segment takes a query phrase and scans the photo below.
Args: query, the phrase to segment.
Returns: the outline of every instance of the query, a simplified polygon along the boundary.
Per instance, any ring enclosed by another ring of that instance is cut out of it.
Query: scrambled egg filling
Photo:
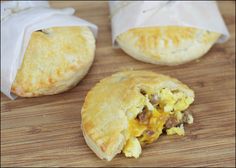
[[[145,103],[143,110],[139,113],[135,119],[131,119],[129,122],[128,135],[128,139],[125,146],[124,145],[123,151],[126,157],[133,157],[137,158],[141,153],[141,146],[151,143],[157,139],[162,133],[164,129],[168,136],[169,135],[177,134],[178,135],[183,135],[185,134],[184,130],[183,123],[187,123],[189,124],[193,123],[193,119],[190,114],[186,115],[184,110],[186,110],[193,101],[193,98],[188,96],[184,93],[178,90],[171,90],[167,88],[163,88],[154,94],[147,93],[143,91],[141,92],[145,97]]]
[[[141,150],[141,146],[137,138],[131,137],[126,143],[126,148],[123,149],[123,153],[124,152],[126,157],[133,157],[138,158],[140,154],[142,149]]]
[[[173,127],[169,129],[166,130],[168,136],[169,135],[175,135],[173,134],[181,135],[185,135],[184,127],[182,123],[180,126],[181,127]]]

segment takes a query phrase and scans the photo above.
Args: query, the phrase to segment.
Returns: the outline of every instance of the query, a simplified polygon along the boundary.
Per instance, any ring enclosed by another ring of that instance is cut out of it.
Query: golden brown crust
[[[100,158],[110,160],[118,153],[120,153],[127,140],[127,131],[129,123],[129,120],[135,118],[137,115],[143,108],[145,104],[145,97],[139,92],[143,89],[149,92],[154,92],[163,88],[179,89],[189,96],[194,97],[193,91],[176,79],[149,71],[125,71],[123,72],[117,73],[100,81],[96,86],[89,91],[85,99],[85,101],[81,111],[82,119],[82,128],[87,144]]]
[[[169,26],[163,26],[161,27],[157,27],[135,28],[130,30],[119,35],[116,40],[120,46],[126,53],[135,58],[142,61],[151,63],[155,64],[174,65],[180,64],[196,59],[200,57],[208,51],[215,42],[220,36],[220,34],[199,29],[187,27]]]
[[[56,94],[67,90],[76,85],[79,81],[87,72],[92,63],[94,58],[95,44],[95,40],[91,31],[86,27],[56,27],[47,29],[41,31],[33,32],[28,46],[25,53],[23,61],[21,67],[18,71],[14,82],[12,86],[11,91],[15,94],[19,96],[26,97],[31,97],[43,95],[47,95]]]

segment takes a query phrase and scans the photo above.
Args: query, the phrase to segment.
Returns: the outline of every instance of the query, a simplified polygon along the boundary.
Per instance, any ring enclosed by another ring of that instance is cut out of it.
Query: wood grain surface
[[[84,166],[155,166],[235,166],[235,20],[235,2],[229,1],[219,2],[219,6],[231,35],[230,40],[223,44],[217,44],[203,57],[199,60],[183,65],[172,67],[151,65],[134,60],[119,49],[113,49],[111,46],[111,29],[109,19],[109,12],[107,2],[99,2],[53,1],[52,6],[60,8],[67,7],[77,8],[76,15],[88,20],[98,25],[99,31],[97,42],[96,57],[93,65],[87,76],[73,89],[62,94],[35,98],[18,98],[14,101],[9,100],[5,95],[1,94],[1,166]],[[94,153],[89,149],[85,142],[80,128],[81,122],[81,116],[80,111],[86,95],[88,91],[101,79],[118,71],[131,68],[136,69],[149,70],[173,76],[179,79],[191,87],[196,92],[196,99],[191,108],[194,114],[195,120],[194,124],[186,127],[186,136],[182,137],[178,136],[161,136],[158,141],[144,148],[142,155],[139,159],[125,158],[121,153],[111,162],[98,159]]]

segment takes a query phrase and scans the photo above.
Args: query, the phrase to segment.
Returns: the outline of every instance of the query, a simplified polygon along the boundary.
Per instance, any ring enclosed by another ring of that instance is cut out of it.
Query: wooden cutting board
[[[1,166],[95,166],[196,166],[235,166],[235,20],[235,2],[219,2],[219,6],[229,30],[231,34],[230,40],[223,44],[217,44],[203,57],[199,60],[183,65],[172,67],[151,65],[134,60],[119,49],[113,49],[111,46],[111,29],[109,19],[109,12],[107,2],[78,2],[74,1],[60,2],[52,1],[52,6],[60,8],[67,7],[72,7],[77,9],[76,15],[88,20],[98,25],[99,31],[97,42],[96,57],[93,65],[87,76],[73,89],[65,93],[57,95],[34,98],[18,98],[14,101],[9,100],[5,95],[1,94]],[[194,114],[195,120],[194,124],[186,127],[186,136],[161,136],[158,141],[144,148],[142,155],[139,159],[126,158],[121,154],[110,162],[98,159],[96,156],[86,145],[80,128],[81,122],[80,110],[87,92],[101,79],[121,70],[130,69],[149,70],[173,76],[179,79],[190,86],[196,92],[196,99],[191,108]]]

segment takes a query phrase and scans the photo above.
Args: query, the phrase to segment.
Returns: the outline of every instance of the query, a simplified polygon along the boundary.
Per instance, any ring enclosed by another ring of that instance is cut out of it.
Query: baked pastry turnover
[[[92,63],[94,58],[95,46],[95,39],[92,33],[89,28],[85,27],[74,27],[55,27],[42,30],[38,31],[32,33],[30,41],[26,50],[23,61],[21,67],[18,71],[14,82],[10,91],[19,96],[26,97],[32,97],[44,95],[50,95],[59,93],[67,90],[71,88],[77,84],[85,75],[89,69]]]
[[[144,145],[154,142],[164,132],[168,135],[178,134],[179,135],[184,135],[184,123],[193,124],[193,116],[186,110],[194,100],[194,92],[185,85],[176,79],[163,75],[148,71],[125,71],[123,72],[117,73],[100,81],[95,87],[90,90],[86,97],[82,110],[82,128],[84,137],[88,145],[96,154],[99,158],[108,160],[109,161],[118,153],[123,152],[126,157],[133,157],[138,158],[140,155]]]
[[[198,58],[205,54],[220,37],[220,33],[210,32],[206,30],[188,27],[170,26],[162,26],[160,27],[154,27],[134,28],[127,31],[119,35],[116,40],[120,47],[129,55],[138,60],[146,62],[155,64],[170,65],[176,65],[185,63]]]

